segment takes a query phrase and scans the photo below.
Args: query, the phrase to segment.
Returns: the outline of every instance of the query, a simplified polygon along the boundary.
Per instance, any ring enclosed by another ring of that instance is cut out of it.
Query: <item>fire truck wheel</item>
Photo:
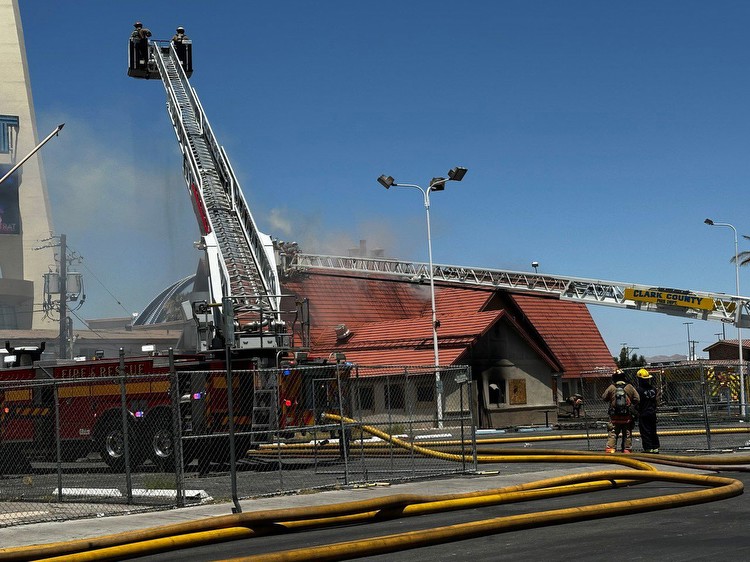
[[[174,448],[171,415],[167,412],[158,412],[149,422],[148,436],[149,456],[156,467],[160,470],[166,472],[174,472],[175,464]]]
[[[112,417],[105,421],[98,434],[99,436],[97,440],[100,454],[107,465],[116,472],[121,472],[125,471],[124,437],[122,429],[122,421],[116,417]],[[129,458],[131,468],[135,468],[141,464],[143,460],[142,447],[138,444],[131,426],[130,426],[128,443],[129,445]]]

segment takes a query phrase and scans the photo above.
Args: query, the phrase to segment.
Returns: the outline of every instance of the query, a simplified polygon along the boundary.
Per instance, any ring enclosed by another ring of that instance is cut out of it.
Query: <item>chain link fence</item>
[[[658,391],[657,427],[661,452],[696,451],[715,451],[745,447],[750,444],[750,424],[748,420],[746,393],[741,392],[743,380],[747,392],[746,365],[742,374],[737,363],[710,361],[695,361],[689,363],[646,367],[652,376],[651,383]],[[601,396],[612,381],[611,373],[582,373],[580,378],[567,381],[570,386],[570,394],[579,394],[583,401],[580,418],[576,418],[571,404],[567,403],[561,407],[561,420],[582,425],[591,438],[588,444],[590,450],[603,449],[603,441],[598,438],[594,439],[590,432],[600,428],[605,430],[608,417],[608,404],[603,401]],[[624,370],[625,380],[637,387],[636,368]],[[634,430],[633,446],[635,451],[641,450],[637,421]]]
[[[25,523],[130,513],[137,511],[340,486],[363,485],[475,471],[475,448],[471,374],[468,367],[432,367],[353,365],[342,360],[305,366],[283,365],[281,369],[179,370],[172,364],[160,374],[143,373],[121,361],[121,370],[113,375],[82,368],[84,375],[50,379],[42,370],[21,380],[0,381],[0,527]],[[452,453],[439,453],[430,448],[437,443],[452,446]]]
[[[70,369],[70,377],[50,377],[44,369],[28,369],[20,379],[0,381],[0,526],[117,514],[307,490],[373,484],[476,471],[476,397],[479,391],[468,367],[394,366],[364,366],[338,361],[283,366],[279,369],[182,370],[164,361],[162,372],[152,373],[135,362],[95,369]],[[659,392],[658,427],[662,452],[711,451],[742,448],[750,439],[738,365],[699,362],[649,368]],[[586,449],[602,450],[608,414],[601,395],[612,379],[609,374],[585,373],[581,378],[565,380],[565,391],[582,395],[581,418],[566,418],[568,405],[560,409],[563,430],[571,420]],[[634,368],[625,375],[636,384]],[[641,449],[636,427],[634,449]]]

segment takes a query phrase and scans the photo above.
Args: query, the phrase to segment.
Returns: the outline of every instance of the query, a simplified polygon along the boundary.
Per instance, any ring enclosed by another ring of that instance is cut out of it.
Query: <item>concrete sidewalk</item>
[[[369,499],[398,494],[423,494],[432,495],[461,493],[505,487],[570,474],[603,470],[608,465],[596,464],[586,465],[580,464],[563,466],[550,464],[549,469],[527,472],[514,471],[512,467],[504,467],[502,472],[490,471],[468,476],[461,476],[396,484],[372,484],[364,486],[354,486],[335,490],[289,495],[283,495],[240,501],[243,513],[266,510],[324,505]],[[47,522],[16,526],[0,529],[0,543],[5,548],[34,545],[90,538],[105,535],[232,514],[233,503],[218,503],[183,508],[65,521]]]

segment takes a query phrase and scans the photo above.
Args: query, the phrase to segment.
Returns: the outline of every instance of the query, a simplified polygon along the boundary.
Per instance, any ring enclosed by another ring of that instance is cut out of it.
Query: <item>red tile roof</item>
[[[285,294],[291,292],[309,299],[310,305],[312,353],[320,355],[343,350],[348,360],[365,365],[385,365],[389,364],[434,365],[429,284],[421,285],[400,281],[360,277],[354,275],[311,270],[306,274],[284,283]],[[441,364],[459,364],[469,362],[468,353],[474,343],[499,321],[506,323],[522,337],[553,369],[576,375],[599,365],[606,359],[613,365],[612,359],[585,305],[536,296],[514,295],[513,315],[502,306],[488,307],[497,292],[491,288],[436,285],[436,306],[439,329],[439,355]],[[352,334],[344,343],[336,340],[335,326],[345,324]],[[518,322],[516,306],[522,311],[522,322]]]
[[[349,275],[335,274],[324,272],[311,272],[284,283],[285,292],[290,292],[309,298],[311,318],[317,327],[332,327],[344,321],[351,322],[375,322],[417,316],[430,310],[429,287],[394,281],[368,279]]]
[[[615,369],[615,363],[585,304],[557,299],[553,297],[519,294],[512,294],[511,297],[539,334],[554,355],[564,367],[566,378],[575,377],[602,367],[608,370]]]
[[[722,339],[714,342],[702,350],[705,351],[721,346],[728,346],[733,347],[739,349],[739,341],[736,337],[735,339]],[[742,345],[743,349],[747,348],[750,344],[750,340],[743,339],[742,340]]]

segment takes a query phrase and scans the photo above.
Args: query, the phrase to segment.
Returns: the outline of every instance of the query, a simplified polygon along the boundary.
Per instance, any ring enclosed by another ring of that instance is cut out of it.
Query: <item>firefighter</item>
[[[176,32],[171,41],[176,52],[181,65],[189,77],[192,72],[192,65],[190,53],[188,51],[191,42],[185,32],[184,27],[178,25]]]
[[[619,369],[612,374],[612,382],[602,395],[602,399],[609,404],[609,411],[608,436],[605,451],[609,453],[615,453],[618,436],[622,435],[622,453],[632,453],[632,430],[634,426],[634,413],[640,400],[638,392],[631,384],[627,382],[625,373]]]
[[[660,396],[658,389],[653,386],[651,382],[653,377],[648,370],[641,368],[636,372],[637,380],[637,389],[640,399],[638,406],[638,422],[642,443],[643,451],[647,453],[659,453],[659,448],[660,444],[656,426],[657,422],[656,412]]]
[[[567,398],[566,402],[572,406],[573,410],[573,417],[580,418],[581,413],[581,409],[583,405],[583,397],[579,394],[575,393]]]
[[[176,28],[176,32],[172,39],[172,43],[173,42],[177,48],[177,46],[182,44],[184,40],[188,39],[188,35],[185,35],[185,31],[184,27],[180,26]]]
[[[148,38],[152,35],[149,29],[144,27],[140,21],[136,21],[134,24],[134,28],[130,38],[135,47],[135,55],[134,67],[139,69],[146,68],[148,59]]]

